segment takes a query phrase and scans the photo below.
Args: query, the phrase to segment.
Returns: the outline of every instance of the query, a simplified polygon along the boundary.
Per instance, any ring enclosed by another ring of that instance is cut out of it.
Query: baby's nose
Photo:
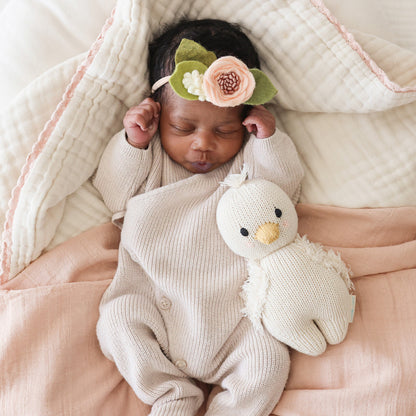
[[[209,132],[203,131],[197,133],[194,140],[192,144],[192,148],[193,150],[202,151],[204,152],[212,150],[214,146],[214,139],[213,135]]]

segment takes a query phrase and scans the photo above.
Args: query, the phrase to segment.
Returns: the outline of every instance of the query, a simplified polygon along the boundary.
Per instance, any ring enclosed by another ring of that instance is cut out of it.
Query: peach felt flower
[[[214,61],[208,68],[204,74],[203,81],[203,89],[207,100],[216,106],[225,107],[230,107],[240,105],[250,99],[256,86],[255,78],[246,65],[240,60],[231,56],[225,56]]]

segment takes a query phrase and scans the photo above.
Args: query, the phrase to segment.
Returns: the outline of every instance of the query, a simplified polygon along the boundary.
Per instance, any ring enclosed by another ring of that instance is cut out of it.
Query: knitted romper
[[[243,163],[248,163],[251,175],[275,181],[295,200],[303,173],[295,148],[288,136],[278,131],[268,139],[257,139],[253,136],[232,161],[207,174],[192,174],[171,160],[161,148],[159,137],[155,137],[146,150],[136,149],[126,143],[123,130],[113,138],[104,153],[94,179],[95,185],[114,214],[113,219],[117,224],[124,215],[116,276],[102,298],[97,333],[103,353],[111,359],[142,401],[152,405],[151,415],[194,416],[203,401],[203,394],[192,379],[220,385],[222,390],[212,401],[205,415],[214,416],[261,416],[270,414],[282,393],[289,371],[288,348],[266,333],[257,333],[241,312],[243,305],[240,295],[241,287],[247,277],[245,260],[231,252],[223,241],[217,229],[215,216],[218,200],[227,189],[219,184],[230,173],[239,173]]]

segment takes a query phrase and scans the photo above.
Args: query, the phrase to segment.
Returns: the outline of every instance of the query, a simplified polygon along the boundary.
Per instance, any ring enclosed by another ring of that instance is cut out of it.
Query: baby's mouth
[[[208,171],[212,168],[213,164],[208,162],[199,161],[197,162],[192,162],[191,164],[195,171],[203,173]]]

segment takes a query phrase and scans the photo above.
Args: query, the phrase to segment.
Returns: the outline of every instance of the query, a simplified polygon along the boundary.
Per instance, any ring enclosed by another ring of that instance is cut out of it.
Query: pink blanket
[[[354,321],[344,342],[340,345],[330,346],[324,354],[314,358],[293,351],[291,373],[284,393],[273,414],[281,416],[376,416],[409,416],[416,415],[416,265],[416,207],[389,209],[354,210],[314,206],[299,206],[298,212],[301,218],[300,231],[308,234],[310,239],[338,249],[354,273],[353,280],[356,289],[357,305]]]
[[[416,380],[416,271],[416,207],[385,209],[345,209],[311,205],[299,205],[300,231],[312,240],[337,249],[353,271],[357,298],[356,314],[346,339],[342,344],[329,347],[323,355],[314,358],[293,352],[291,374],[285,391],[273,414],[282,416],[387,415],[414,416],[416,412],[414,388]],[[95,326],[98,316],[98,304],[115,271],[119,233],[112,225],[106,224],[86,232],[42,256],[11,281],[0,287],[0,414],[10,416],[78,415],[99,416],[113,415],[142,416],[149,414],[149,407],[140,402],[118,372],[115,366],[102,355],[95,336]]]

